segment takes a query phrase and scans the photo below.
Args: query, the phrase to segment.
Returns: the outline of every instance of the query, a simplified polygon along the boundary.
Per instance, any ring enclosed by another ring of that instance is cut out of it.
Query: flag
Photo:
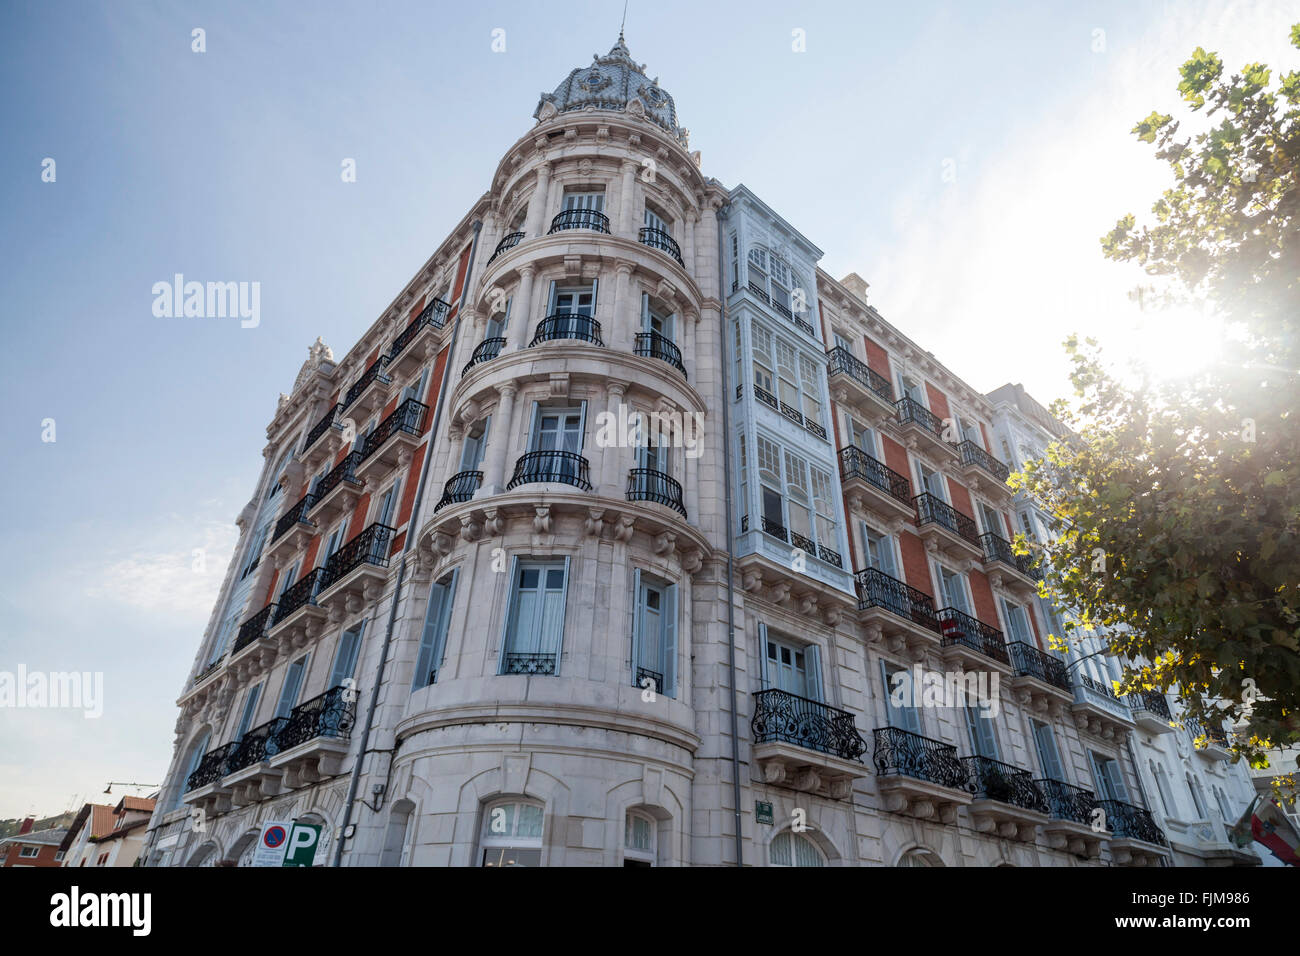
[[[1286,816],[1276,800],[1269,800],[1261,805],[1251,818],[1251,832],[1254,840],[1269,849],[1275,857],[1284,863],[1293,866],[1300,866],[1300,834]]]

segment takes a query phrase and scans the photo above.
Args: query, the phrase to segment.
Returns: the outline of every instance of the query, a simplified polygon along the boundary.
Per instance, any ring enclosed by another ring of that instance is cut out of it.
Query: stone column
[[[475,495],[476,499],[500,493],[504,490],[505,482],[506,455],[513,428],[515,398],[517,389],[514,383],[506,383],[498,386],[500,398],[494,413],[488,447],[483,469],[484,477],[479,490]]]
[[[695,238],[697,218],[695,210],[688,210],[685,215],[682,238],[682,257],[686,268],[693,276],[695,269]]]
[[[716,262],[711,269],[707,265],[715,259],[718,240],[716,206],[711,200],[703,209],[699,228],[694,277],[706,297],[721,297],[719,266]]]
[[[542,163],[538,168],[536,174],[536,183],[532,196],[530,197],[524,229],[526,238],[530,238],[544,234],[543,221],[549,200],[549,191],[551,172],[550,163]]]
[[[599,481],[595,490],[596,494],[611,498],[620,499],[624,497],[624,485],[626,477],[626,470],[632,466],[632,450],[620,446],[622,420],[619,416],[620,407],[623,403],[626,390],[625,383],[611,381],[606,384],[607,400],[607,409],[614,423],[613,436],[615,442],[601,449],[601,459],[599,467]]]
[[[506,343],[502,349],[502,353],[514,351],[526,347],[528,335],[534,323],[533,309],[531,303],[534,283],[535,267],[534,263],[524,263],[520,268],[521,280],[513,298],[509,323],[505,333]]]
[[[639,318],[640,305],[638,301],[634,302],[630,284],[630,277],[634,267],[630,261],[618,260],[616,267],[616,274],[613,310],[609,328],[604,330],[604,338],[609,348],[630,354],[635,346],[635,332],[640,331]]]
[[[624,161],[622,167],[622,180],[620,190],[620,205],[618,218],[613,227],[614,234],[636,239],[636,226],[634,209],[636,205],[636,171],[640,168],[637,162],[629,159]]]

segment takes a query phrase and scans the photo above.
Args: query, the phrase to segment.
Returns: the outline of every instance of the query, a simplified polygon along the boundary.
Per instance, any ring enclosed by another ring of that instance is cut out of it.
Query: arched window
[[[646,813],[638,811],[628,811],[625,821],[624,846],[624,867],[649,867],[655,865],[657,853],[657,822]]]
[[[770,846],[770,865],[785,867],[822,867],[826,865],[823,853],[812,840],[803,835],[785,831],[775,837]]]
[[[1208,815],[1204,804],[1202,792],[1200,792],[1199,783],[1194,780],[1189,772],[1185,774],[1186,784],[1194,804],[1198,819],[1204,818]]]
[[[177,809],[181,804],[182,798],[188,790],[188,779],[195,771],[206,752],[208,742],[210,734],[206,732],[193,743],[185,759],[179,766],[181,771],[171,803],[170,809]]]
[[[414,804],[408,800],[400,800],[394,804],[391,811],[380,861],[381,867],[409,866],[410,847],[414,818],[413,814]]]
[[[542,804],[512,800],[506,800],[485,806],[480,844],[482,848],[482,867],[517,866],[540,866],[544,816]]]
[[[1168,780],[1163,766],[1157,765],[1153,759],[1149,765],[1153,777],[1155,781],[1165,816],[1172,816],[1173,799],[1169,789]]]

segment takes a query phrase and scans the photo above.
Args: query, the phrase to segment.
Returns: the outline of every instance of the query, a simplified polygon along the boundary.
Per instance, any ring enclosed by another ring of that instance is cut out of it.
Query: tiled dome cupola
[[[639,65],[632,59],[621,32],[617,42],[605,57],[593,55],[593,64],[576,69],[550,94],[543,93],[533,116],[541,122],[559,113],[585,109],[624,111],[643,116],[672,134],[685,148],[689,144],[689,131],[678,126],[673,97],[645,74],[645,65]]]

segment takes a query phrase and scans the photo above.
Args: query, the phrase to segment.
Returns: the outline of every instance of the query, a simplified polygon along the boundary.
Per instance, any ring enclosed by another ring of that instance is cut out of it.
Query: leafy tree
[[[1274,88],[1269,68],[1255,62],[1228,77],[1219,56],[1198,48],[1181,69],[1180,92],[1199,131],[1188,136],[1172,116],[1153,112],[1132,131],[1169,165],[1174,182],[1152,206],[1153,220],[1141,226],[1128,214],[1101,241],[1107,259],[1140,264],[1155,283],[1135,292],[1173,301],[1202,300],[1222,316],[1234,335],[1209,367],[1170,380],[1121,380],[1105,363],[1096,341],[1068,340],[1075,400],[1052,408],[1073,433],[1014,479],[1058,515],[1056,540],[1042,548],[1045,594],[1076,613],[1082,626],[1110,628],[1112,651],[1130,660],[1120,691],[1178,687],[1191,717],[1214,727],[1226,716],[1243,728],[1234,745],[1259,767],[1265,750],[1300,743],[1300,419],[1295,402],[1300,395],[1300,72],[1285,73]],[[1291,44],[1300,50],[1299,23],[1290,32]]]

